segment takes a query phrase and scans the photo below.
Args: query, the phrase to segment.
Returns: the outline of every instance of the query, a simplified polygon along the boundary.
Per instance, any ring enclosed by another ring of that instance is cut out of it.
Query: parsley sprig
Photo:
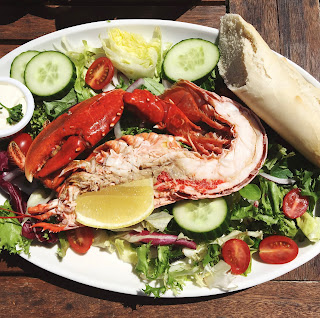
[[[8,124],[13,125],[19,122],[23,117],[22,108],[22,104],[19,104],[11,108],[7,107],[1,103],[0,104],[0,109],[4,108],[8,111],[9,115],[6,119],[8,123]]]

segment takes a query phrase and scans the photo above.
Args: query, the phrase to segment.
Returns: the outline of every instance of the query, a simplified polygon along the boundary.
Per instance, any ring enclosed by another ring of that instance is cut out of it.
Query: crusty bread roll
[[[307,82],[299,72],[289,64],[285,58],[279,56],[272,51],[253,26],[246,22],[241,16],[234,14],[227,14],[221,18],[219,41],[219,47],[221,56],[218,65],[219,71],[227,86],[234,93],[262,119],[294,147],[313,163],[320,168],[320,89]]]

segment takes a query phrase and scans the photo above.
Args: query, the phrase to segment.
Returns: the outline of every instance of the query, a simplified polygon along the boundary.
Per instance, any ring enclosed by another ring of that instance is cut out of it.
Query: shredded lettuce
[[[164,231],[173,217],[174,216],[167,211],[169,210],[165,210],[157,209],[150,215],[145,219],[146,225],[147,230],[152,231],[157,230],[161,232],[165,232]]]
[[[100,37],[105,54],[112,62],[115,67],[131,79],[159,77],[161,68],[162,56],[162,41],[160,28],[156,27],[154,31],[152,39],[148,42],[139,34],[131,33],[117,28],[113,28],[108,31],[108,37],[104,39]]]
[[[77,74],[76,80],[74,86],[77,96],[78,102],[85,100],[95,95],[96,95],[95,91],[86,85],[85,81],[85,77],[87,70],[94,61],[98,58],[104,55],[102,48],[96,48],[89,45],[87,41],[83,40],[82,42],[82,46],[78,48],[71,47],[66,38],[62,38],[62,51],[71,59],[74,64],[76,68],[76,76]]]

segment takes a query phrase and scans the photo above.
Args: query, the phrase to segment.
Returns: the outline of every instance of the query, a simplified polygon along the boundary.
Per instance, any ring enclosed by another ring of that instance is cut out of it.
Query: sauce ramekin
[[[0,130],[0,139],[4,139],[9,138],[24,129],[31,119],[33,114],[35,105],[34,103],[34,99],[32,94],[26,86],[20,82],[12,78],[8,77],[0,77],[0,83],[4,83],[13,85],[17,87],[17,88],[21,90],[26,100],[27,107],[26,112],[21,120],[17,123],[6,129],[2,130]]]

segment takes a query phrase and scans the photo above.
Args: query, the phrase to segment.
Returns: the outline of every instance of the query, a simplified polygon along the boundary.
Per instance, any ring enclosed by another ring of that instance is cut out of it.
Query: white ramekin
[[[27,87],[19,81],[9,77],[0,77],[0,83],[7,83],[13,85],[14,85],[21,90],[24,95],[26,100],[27,106],[26,112],[23,117],[19,122],[4,130],[0,130],[0,139],[3,139],[8,138],[14,135],[24,129],[25,127],[29,122],[30,121],[33,114],[35,105],[34,104],[34,99],[31,93]]]

